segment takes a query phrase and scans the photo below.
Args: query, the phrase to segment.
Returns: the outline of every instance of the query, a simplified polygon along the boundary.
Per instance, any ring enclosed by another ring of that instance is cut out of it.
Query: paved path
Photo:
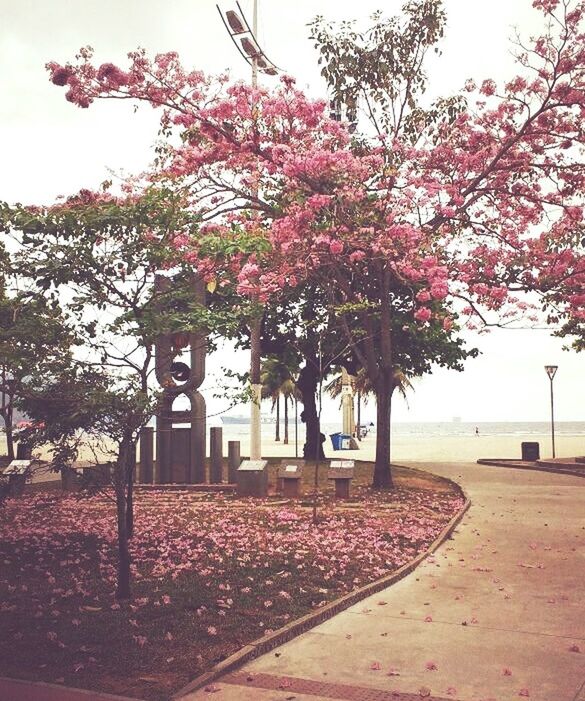
[[[216,694],[203,690],[189,694],[184,701],[212,698],[216,701],[318,701],[326,699],[369,701],[459,700],[475,701],[585,701],[585,480],[568,476],[465,464],[428,464],[429,470],[453,478],[465,487],[474,504],[452,538],[416,571],[389,589],[366,600],[215,683]]]

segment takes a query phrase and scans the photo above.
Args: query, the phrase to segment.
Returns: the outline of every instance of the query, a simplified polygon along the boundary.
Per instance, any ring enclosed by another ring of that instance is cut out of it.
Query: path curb
[[[539,472],[546,472],[554,474],[559,474],[585,478],[585,472],[581,471],[558,468],[550,466],[533,463],[528,463],[513,459],[493,459],[488,458],[484,459],[478,459],[476,462],[481,465],[498,467]]]
[[[172,695],[171,699],[176,701],[201,688],[210,685],[220,677],[263,654],[298,636],[369,596],[379,592],[404,578],[417,568],[427,557],[438,549],[451,535],[471,505],[471,501],[462,487],[451,479],[440,477],[440,479],[456,487],[465,500],[461,509],[444,528],[439,535],[425,551],[393,573],[366,585],[292,622],[268,635],[251,642],[229,657],[217,664],[212,669],[197,677]],[[434,473],[414,468],[396,465],[417,472]]]

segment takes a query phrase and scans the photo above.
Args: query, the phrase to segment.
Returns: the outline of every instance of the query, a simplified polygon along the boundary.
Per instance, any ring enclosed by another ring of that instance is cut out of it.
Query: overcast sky
[[[83,44],[94,46],[97,61],[123,62],[127,52],[141,46],[152,52],[177,50],[186,65],[216,73],[229,68],[234,77],[248,78],[248,69],[227,36],[212,0],[0,0],[0,201],[46,204],[83,187],[94,188],[114,172],[134,173],[148,166],[157,129],[157,112],[145,107],[134,113],[127,103],[101,102],[84,111],[64,101],[64,90],[49,83],[43,64],[50,60],[67,62]],[[549,419],[549,381],[544,371],[544,364],[559,364],[554,388],[557,420],[585,421],[585,356],[562,350],[563,342],[544,331],[492,331],[488,336],[469,335],[470,344],[479,347],[483,356],[468,362],[465,373],[439,371],[416,382],[407,405],[397,400],[393,418],[399,421],[451,420],[456,415],[467,421],[540,421]],[[541,16],[531,8],[531,0],[445,0],[449,26],[442,46],[443,54],[429,65],[431,95],[447,95],[458,90],[468,77],[505,79],[515,73],[510,41],[516,26],[525,37],[538,32]],[[316,97],[326,94],[306,25],[317,13],[332,19],[364,19],[378,8],[392,14],[403,4],[394,0],[362,0],[358,3],[345,0],[260,0],[260,39],[267,56],[297,78],[298,84]],[[210,360],[211,377],[222,364],[234,366],[233,354],[226,350]],[[251,10],[252,0],[242,0],[243,11]],[[233,8],[232,0],[223,0],[224,9]],[[211,408],[220,406],[209,397]],[[240,358],[242,369],[248,360]]]

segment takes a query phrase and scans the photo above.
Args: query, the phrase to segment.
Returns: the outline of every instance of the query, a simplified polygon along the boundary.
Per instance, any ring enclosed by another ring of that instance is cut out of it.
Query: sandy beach
[[[541,459],[552,457],[551,439],[550,435],[513,436],[414,436],[394,435],[392,442],[391,452],[393,462],[410,461],[431,462],[473,462],[481,458],[521,458],[521,441],[539,441]],[[371,434],[361,441],[359,450],[333,451],[329,437],[324,445],[326,458],[341,457],[360,459],[373,459],[375,454],[375,434]],[[573,457],[585,454],[585,436],[558,436],[556,440],[556,457]],[[294,433],[290,445],[274,441],[273,428],[269,433],[263,431],[262,451],[265,456],[276,456],[295,457]],[[228,440],[240,440],[242,456],[249,452],[249,439],[241,434],[230,435],[229,427],[224,427],[223,434],[225,452]],[[302,443],[299,442],[299,456],[302,457]]]
[[[391,453],[393,462],[473,462],[481,458],[521,458],[521,442],[526,441],[537,441],[540,445],[540,457],[544,459],[552,457],[551,439],[550,434],[527,435],[443,436],[419,434],[415,436],[395,434],[392,439]],[[285,445],[282,440],[277,443],[274,439],[274,427],[266,424],[263,428],[262,443],[262,455],[268,457],[295,457],[294,429],[291,433],[289,445]],[[333,451],[329,436],[324,445],[325,453],[327,458],[339,457],[372,460],[375,454],[375,434],[371,433],[360,442],[360,450]],[[572,457],[585,455],[585,435],[559,435],[556,439],[556,457]],[[249,456],[249,439],[242,427],[235,427],[227,425],[223,427],[223,439],[224,453],[227,457],[228,440],[240,440],[241,456]],[[302,458],[303,437],[299,434],[298,455]],[[6,453],[3,438],[0,442],[0,453]],[[80,459],[90,459],[91,455],[80,455]]]

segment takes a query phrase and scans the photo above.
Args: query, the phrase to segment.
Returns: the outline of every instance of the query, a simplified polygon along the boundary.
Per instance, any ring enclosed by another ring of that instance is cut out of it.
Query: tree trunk
[[[316,401],[316,395],[319,379],[316,364],[312,364],[307,361],[306,365],[300,372],[297,383],[297,387],[301,393],[301,399],[304,408],[300,415],[301,421],[306,424],[306,440],[303,450],[303,457],[308,460],[325,459],[322,443],[322,437]]]
[[[277,394],[276,401],[276,416],[275,437],[275,441],[280,441],[280,394]]]
[[[5,431],[7,450],[7,456],[10,461],[14,460],[15,456],[14,442],[12,422],[12,412],[10,409],[6,418],[5,419]]]
[[[133,487],[135,479],[136,453],[136,444],[134,443],[129,453],[129,463],[125,466],[127,479],[126,490],[126,524],[127,538],[132,539],[134,532],[133,492]]]
[[[12,426],[13,422],[13,413],[12,404],[13,398],[12,394],[7,393],[7,368],[3,364],[0,375],[0,384],[1,388],[0,393],[1,400],[0,405],[0,414],[4,422],[7,448],[7,457],[12,461],[15,457],[13,430]]]
[[[359,442],[361,439],[361,393],[358,389],[356,398],[357,410],[357,422],[356,437]]]
[[[127,514],[128,507],[126,491],[127,483],[127,468],[129,460],[133,452],[131,445],[132,441],[128,439],[123,439],[119,447],[118,458],[115,468],[114,484],[116,495],[118,541],[118,572],[116,598],[120,600],[129,599],[131,595],[130,586],[130,556],[128,543]]]
[[[373,489],[393,489],[394,487],[391,470],[391,430],[390,430],[392,387],[391,380],[382,376],[378,380],[375,385],[377,409],[376,438],[376,450],[373,483]]]
[[[283,443],[288,445],[289,441],[289,435],[288,412],[288,397],[285,393],[284,398],[284,439]]]

